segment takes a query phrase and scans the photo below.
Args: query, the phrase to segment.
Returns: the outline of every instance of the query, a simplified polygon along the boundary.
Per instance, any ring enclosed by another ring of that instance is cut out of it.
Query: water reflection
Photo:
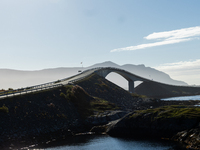
[[[85,144],[90,142],[90,141],[96,137],[98,138],[99,136],[99,138],[102,136],[88,135],[81,135],[79,136],[69,137],[65,139],[57,141],[53,141],[47,144],[46,143],[42,145],[41,143],[39,146],[36,147],[41,148],[45,148],[45,149],[53,147],[59,147],[64,145],[69,146],[81,146]],[[47,149],[50,150],[52,149]]]
[[[104,135],[99,136],[91,135],[86,135],[82,136],[78,136],[65,140],[57,142],[53,142],[46,145],[41,145],[36,148],[35,146],[34,150],[39,150],[43,149],[48,150],[113,150],[111,149],[118,150],[153,150],[157,149],[162,150],[176,150],[180,149],[176,147],[175,143],[165,141],[145,140],[139,139],[139,140],[128,138],[116,138]]]

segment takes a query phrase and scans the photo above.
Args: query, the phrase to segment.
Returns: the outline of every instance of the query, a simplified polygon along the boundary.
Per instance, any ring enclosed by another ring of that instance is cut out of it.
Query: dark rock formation
[[[19,143],[16,141],[34,141],[33,137],[35,137],[35,142],[38,143],[38,140],[36,140],[36,137],[42,141],[48,140],[54,137],[67,136],[74,134],[68,129],[73,129],[73,132],[83,132],[87,126],[84,126],[82,118],[73,102],[72,102],[67,99],[60,96],[60,93],[66,93],[66,87],[60,87],[60,88],[24,95],[3,99],[0,102],[0,106],[6,106],[10,112],[6,113],[0,112],[0,149],[4,149],[2,148],[5,144],[6,146],[10,143]],[[89,101],[89,97],[82,97],[84,98],[88,98]]]
[[[121,119],[111,124],[106,132],[110,135],[117,136],[127,136],[140,137],[145,135],[146,136],[158,138],[170,138],[178,132],[182,131],[186,129],[190,129],[194,127],[198,123],[198,119],[183,119],[171,118],[167,118],[163,119],[163,118],[158,119],[154,119],[155,115],[154,113],[147,113],[140,115],[133,115],[136,113],[132,112],[127,115]]]
[[[173,97],[182,96],[199,95],[200,95],[200,87],[195,87],[179,86],[175,86],[164,84],[157,83],[151,82],[144,82],[135,88],[135,92],[138,94],[143,95],[145,95],[149,97],[160,98]]]
[[[112,121],[115,120],[117,120],[121,118],[127,114],[129,112],[125,111],[116,110],[118,111],[113,110],[115,111],[106,111],[102,113],[97,113],[94,115],[87,118],[86,122],[89,122],[92,126],[103,125],[107,124]]]
[[[115,104],[116,105],[121,109],[126,110],[132,110],[136,109],[139,103],[143,101],[144,100],[137,97],[134,97],[127,91],[123,89],[109,81],[102,77],[96,74],[94,74],[89,77],[83,80],[76,82],[76,84],[84,88],[85,91],[89,94],[95,97],[98,97],[108,101]]]
[[[200,149],[200,126],[197,127],[189,130],[186,130],[179,132],[174,136],[173,136],[172,140],[177,141],[179,142],[187,145],[186,147],[189,149]]]

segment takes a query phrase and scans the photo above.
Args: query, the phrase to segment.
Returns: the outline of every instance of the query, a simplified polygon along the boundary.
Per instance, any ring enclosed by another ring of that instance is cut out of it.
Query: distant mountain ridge
[[[46,69],[34,71],[26,71],[7,69],[0,69],[0,89],[17,88],[31,86],[48,82],[57,81],[55,80],[66,78],[71,76],[77,74],[79,70],[85,70],[93,68],[102,67],[113,67],[123,69],[128,71],[134,74],[141,76],[145,78],[150,79],[164,83],[176,85],[186,85],[188,84],[184,82],[171,79],[170,76],[165,73],[149,67],[145,67],[144,65],[138,65],[126,64],[121,66],[110,61],[106,61],[106,62],[95,64],[91,66],[87,67],[73,67],[68,68],[66,67],[58,68]],[[127,80],[125,83],[123,77],[110,73],[107,78],[108,79],[124,88],[127,88]]]
[[[125,70],[142,77],[152,80],[157,81],[163,83],[175,85],[188,85],[188,84],[182,81],[178,81],[171,78],[170,77],[169,75],[163,72],[150,67],[144,67],[146,66],[142,64],[140,65],[126,64],[121,66],[114,63],[110,61],[106,61],[108,62],[105,62],[93,65],[93,66],[87,68],[104,67],[114,67],[119,68]]]

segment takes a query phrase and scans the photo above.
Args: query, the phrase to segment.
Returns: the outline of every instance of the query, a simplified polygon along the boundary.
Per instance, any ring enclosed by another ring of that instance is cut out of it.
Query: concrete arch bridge
[[[135,84],[133,83],[136,81],[148,82],[152,82],[152,80],[147,79],[134,74],[124,70],[116,68],[108,67],[104,68],[100,68],[95,71],[95,73],[105,78],[107,75],[113,72],[118,74],[125,78],[128,82],[128,90],[129,92],[134,93]]]
[[[113,72],[118,74],[124,77],[128,82],[129,88],[128,87],[129,92],[134,93],[145,95],[150,97],[159,98],[171,97],[180,96],[199,95],[200,95],[200,87],[188,86],[184,86],[172,85],[159,82],[144,78],[129,72],[125,70],[119,69],[117,68],[107,67],[105,68],[97,68],[94,72],[101,76],[105,78],[109,73]],[[136,87],[135,89],[134,84],[135,81],[142,81],[143,83]]]

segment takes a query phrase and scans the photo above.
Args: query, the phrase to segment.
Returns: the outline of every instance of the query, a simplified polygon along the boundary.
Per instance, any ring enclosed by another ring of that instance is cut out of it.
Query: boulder
[[[172,140],[180,142],[187,145],[186,147],[192,149],[200,149],[200,126],[197,127],[189,130],[186,130],[179,132],[174,136],[173,135]]]

